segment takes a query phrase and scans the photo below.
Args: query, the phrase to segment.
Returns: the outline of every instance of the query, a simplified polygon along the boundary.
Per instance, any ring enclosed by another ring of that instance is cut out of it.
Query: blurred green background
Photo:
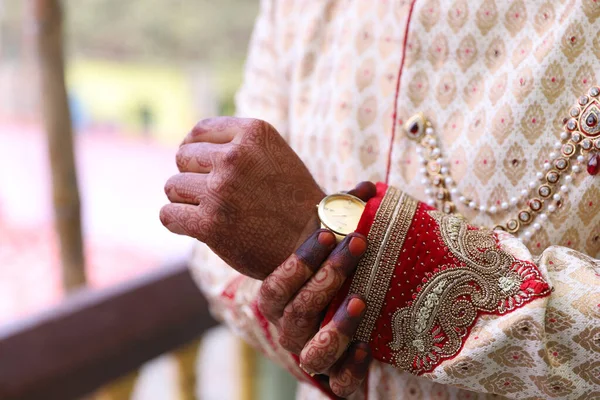
[[[148,134],[166,142],[171,142],[186,132],[198,119],[208,115],[234,113],[233,96],[241,81],[243,62],[253,22],[257,12],[258,0],[65,0],[67,76],[75,128],[102,127],[119,128],[125,131]],[[31,118],[37,114],[34,28],[30,2],[18,0],[0,0],[0,82],[4,82],[0,102],[0,118]]]

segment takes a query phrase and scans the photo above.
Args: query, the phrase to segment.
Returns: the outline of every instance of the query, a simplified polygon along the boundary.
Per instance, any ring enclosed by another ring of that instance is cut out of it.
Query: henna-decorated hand
[[[240,272],[254,278],[263,279],[285,260],[309,234],[318,228],[319,224],[315,206],[325,196],[303,163],[274,128],[262,120],[218,117],[201,121],[183,141],[176,158],[180,173],[169,179],[165,186],[165,192],[172,203],[163,207],[160,214],[162,223],[174,233],[188,235],[206,243],[212,250],[231,266]]]
[[[366,238],[358,233],[349,234],[336,248],[334,235],[328,230],[321,229],[317,231],[292,255],[264,280],[259,293],[258,308],[264,316],[278,328],[281,345],[290,352],[300,355],[301,364],[309,372],[329,375],[329,386],[337,396],[346,397],[356,390],[365,378],[371,359],[370,351],[367,343],[353,343],[348,347],[364,313],[366,306],[364,300],[356,295],[350,295],[338,309],[332,320],[319,330],[324,312],[346,280],[354,271],[367,246]],[[376,193],[373,183],[361,183],[351,193],[366,201]]]
[[[349,296],[337,311],[333,319],[326,325],[319,329],[325,310],[345,281],[354,271],[367,246],[366,237],[353,232],[335,248],[335,237],[330,231],[322,229],[317,231],[292,255],[264,280],[259,293],[258,302],[258,309],[279,331],[280,343],[286,350],[299,355],[303,368],[309,372],[329,375],[329,384],[332,391],[339,396],[346,397],[359,387],[366,374],[371,359],[368,346],[363,343],[354,343],[349,349],[348,346],[357,328],[366,307],[364,300],[356,295]]]

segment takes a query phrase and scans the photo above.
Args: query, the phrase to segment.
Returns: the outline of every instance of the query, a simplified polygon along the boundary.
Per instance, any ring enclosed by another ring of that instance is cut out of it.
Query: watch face
[[[323,199],[319,206],[319,216],[323,224],[329,229],[340,235],[346,235],[355,231],[357,227],[365,207],[365,203],[357,197],[343,193],[330,195]]]

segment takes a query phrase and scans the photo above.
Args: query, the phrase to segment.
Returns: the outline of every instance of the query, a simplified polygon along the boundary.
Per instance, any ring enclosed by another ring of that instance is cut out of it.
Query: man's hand
[[[160,214],[162,223],[174,233],[188,235],[205,243],[228,264],[245,275],[262,280],[268,275],[292,253],[305,238],[320,226],[315,208],[324,195],[303,163],[272,126],[261,120],[220,117],[201,121],[184,140],[177,154],[177,165],[181,173],[170,178],[165,186],[165,192],[172,203],[163,207]]]
[[[281,344],[286,350],[299,355],[302,367],[310,373],[329,374],[329,386],[335,394],[343,397],[347,396],[357,389],[365,377],[371,360],[369,347],[364,343],[355,343],[348,347],[357,329],[366,308],[364,300],[357,295],[350,295],[342,304],[331,321],[320,329],[319,327],[326,309],[348,277],[353,273],[367,246],[366,237],[356,233],[351,234],[335,248],[335,236],[329,231],[322,229],[317,231],[292,255],[264,280],[259,293],[258,302],[258,309],[266,318],[278,328]]]
[[[346,397],[357,389],[365,378],[371,360],[370,349],[366,343],[350,343],[364,314],[366,307],[364,300],[357,295],[349,295],[338,309],[333,318],[328,324],[320,328],[324,313],[346,280],[352,275],[367,247],[367,241],[365,237],[357,233],[350,234],[336,247],[334,235],[329,230],[321,229],[312,234],[293,254],[267,277],[261,286],[258,298],[258,309],[266,318],[278,328],[281,344],[286,350],[299,355],[303,368],[311,373],[328,374],[330,387],[337,396]],[[369,182],[362,182],[349,193],[366,201],[376,194],[376,186]]]

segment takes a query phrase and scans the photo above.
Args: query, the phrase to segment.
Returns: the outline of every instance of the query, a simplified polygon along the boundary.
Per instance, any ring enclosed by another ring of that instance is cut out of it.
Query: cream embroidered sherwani
[[[403,125],[416,112],[423,112],[434,128],[447,168],[456,185],[452,200],[471,225],[491,227],[516,217],[527,203],[510,201],[540,182],[536,174],[543,172],[561,132],[570,107],[594,85],[600,84],[600,3],[595,0],[530,1],[468,0],[263,0],[252,41],[244,83],[237,97],[238,114],[270,121],[298,153],[327,192],[346,190],[362,180],[383,181],[422,201],[427,199],[417,156],[418,143],[408,137]],[[514,235],[494,233],[499,249],[511,256],[535,265],[553,292],[507,312],[482,315],[463,339],[462,347],[419,378],[381,361],[373,362],[366,387],[352,398],[387,399],[565,398],[570,399],[600,399],[600,268],[596,259],[600,254],[600,177],[587,174],[584,166],[561,195],[548,219],[531,229],[532,236],[524,244],[514,236],[524,238],[524,228]],[[239,275],[200,246],[194,255],[195,272],[217,315],[265,354],[292,372],[301,382],[298,397],[309,399],[327,398],[297,366],[295,360],[278,346],[276,331],[252,306],[260,283]],[[461,195],[486,208],[498,208],[493,214],[459,201]]]

